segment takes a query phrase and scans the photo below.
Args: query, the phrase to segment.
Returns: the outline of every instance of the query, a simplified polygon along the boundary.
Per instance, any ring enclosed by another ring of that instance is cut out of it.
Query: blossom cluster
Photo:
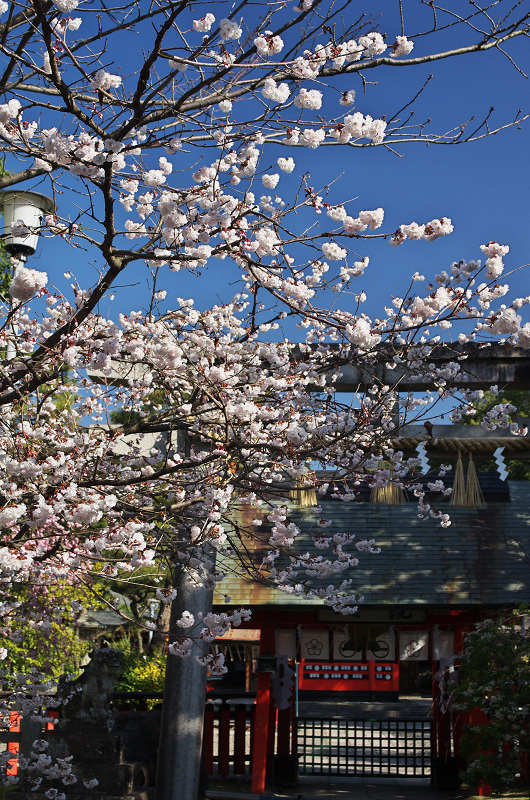
[[[402,244],[407,238],[413,240],[423,239],[427,241],[433,241],[442,236],[449,234],[453,231],[453,226],[451,220],[445,217],[440,219],[435,219],[424,225],[419,225],[415,222],[408,224],[401,225],[394,234],[391,240],[391,245],[396,246]]]
[[[486,261],[456,261],[423,288],[424,278],[416,273],[405,297],[394,296],[379,318],[360,311],[366,292],[349,295],[351,284],[369,269],[369,258],[361,253],[363,237],[434,242],[454,229],[448,217],[384,228],[384,207],[361,210],[335,186],[320,194],[312,187],[306,164],[318,147],[372,148],[399,134],[386,108],[366,114],[352,85],[358,68],[388,65],[411,52],[414,45],[404,34],[388,40],[368,25],[330,40],[333,9],[313,18],[309,0],[297,7],[267,3],[253,27],[249,17],[223,17],[162,3],[148,16],[157,38],[130,70],[122,70],[114,55],[129,25],[135,34],[146,34],[137,3],[109,12],[99,7],[101,53],[92,39],[76,36],[86,13],[78,0],[56,0],[34,17],[17,16],[3,31],[5,47],[16,63],[16,85],[0,107],[0,132],[12,184],[55,194],[59,210],[45,214],[34,230],[16,219],[7,235],[52,238],[65,255],[66,285],[60,293],[46,273],[15,262],[0,335],[0,404],[0,583],[6,587],[92,584],[114,579],[128,581],[163,564],[179,565],[190,582],[214,589],[237,564],[250,577],[292,596],[319,600],[338,612],[351,613],[360,599],[354,588],[356,563],[377,554],[377,543],[344,530],[328,536],[329,520],[300,521],[287,497],[304,491],[343,502],[356,502],[359,481],[383,488],[391,480],[413,488],[420,517],[446,527],[451,519],[428,503],[414,476],[419,461],[388,445],[402,425],[426,414],[440,400],[457,399],[456,383],[466,369],[464,360],[433,366],[431,355],[446,331],[464,321],[454,338],[461,342],[500,338],[530,349],[530,326],[522,317],[529,298],[508,299],[508,287],[498,283],[509,248],[492,241],[481,247]],[[248,619],[247,611],[202,614],[181,609],[168,650],[177,657],[195,657],[215,675],[226,670],[215,640]],[[21,609],[7,592],[0,605],[0,621],[5,639],[0,658],[10,680],[10,647],[60,618]],[[44,793],[57,800],[74,780],[68,761],[52,762],[38,742],[27,771],[63,784]],[[381,362],[422,382],[435,382],[439,393],[421,399],[372,380]],[[209,308],[181,294],[182,272],[217,280],[222,297]],[[137,306],[105,313],[108,294],[135,280],[142,275]],[[37,708],[50,687],[30,672],[20,677],[23,711]],[[362,377],[351,405],[343,404],[335,391],[344,364],[352,364]],[[73,278],[70,269],[87,250],[97,280]],[[181,588],[157,585],[152,596],[163,605],[181,601]],[[504,424],[507,408],[494,408],[484,425]],[[294,39],[307,18],[308,34]],[[291,322],[299,339],[295,345],[289,337]],[[234,278],[234,296],[223,293]],[[66,17],[79,6],[79,18]],[[440,489],[439,474],[430,485]]]

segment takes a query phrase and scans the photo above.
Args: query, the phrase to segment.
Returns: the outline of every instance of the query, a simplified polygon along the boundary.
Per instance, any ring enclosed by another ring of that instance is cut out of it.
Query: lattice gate
[[[300,773],[305,774],[318,774],[354,776],[430,777],[432,722],[424,719],[376,720],[346,719],[298,719],[297,745]]]

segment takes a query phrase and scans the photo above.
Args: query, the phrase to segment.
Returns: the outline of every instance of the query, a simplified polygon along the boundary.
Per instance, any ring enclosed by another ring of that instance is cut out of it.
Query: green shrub
[[[505,618],[495,621],[485,620],[478,629],[465,638],[465,651],[458,669],[458,680],[453,693],[455,710],[471,712],[478,707],[488,718],[486,725],[468,724],[464,726],[461,742],[461,753],[467,763],[465,778],[468,783],[475,786],[481,781],[491,785],[493,791],[498,793],[521,782],[521,759],[530,752],[529,712],[530,706],[530,638],[522,635],[520,628],[514,626],[514,618]]]
[[[160,692],[164,691],[166,656],[158,654],[150,655],[138,653],[128,638],[115,645],[124,652],[124,669],[117,686],[117,691],[146,692]],[[160,703],[160,700],[147,700],[147,707],[151,708]],[[133,701],[132,705],[137,705]]]

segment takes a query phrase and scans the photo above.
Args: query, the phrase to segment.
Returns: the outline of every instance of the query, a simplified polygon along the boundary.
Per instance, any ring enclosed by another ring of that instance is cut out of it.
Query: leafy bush
[[[124,639],[116,646],[124,652],[124,667],[122,675],[116,687],[118,691],[152,692],[164,690],[166,656],[159,654],[150,655],[138,653],[129,639]],[[151,708],[159,703],[159,700],[147,700],[147,707]]]
[[[520,628],[514,626],[514,619],[505,617],[496,621],[486,620],[478,629],[466,636],[465,649],[458,672],[458,682],[454,688],[455,709],[470,712],[478,708],[488,717],[488,723],[483,725],[465,724],[461,741],[461,752],[467,763],[465,778],[470,785],[478,785],[479,781],[490,784],[494,792],[501,792],[520,781],[522,759],[530,750],[530,740],[528,720],[530,704],[530,638],[522,635]]]
[[[121,679],[118,688],[123,691],[163,691],[164,687],[165,671],[165,658],[157,656],[151,657],[144,655],[140,655],[135,665],[130,667]]]
[[[25,610],[27,618],[25,623],[15,616],[5,617],[0,646],[8,646],[8,654],[2,665],[4,670],[2,681],[4,690],[17,686],[17,673],[29,673],[33,668],[43,675],[55,679],[64,673],[76,674],[85,655],[92,647],[91,643],[79,639],[75,626],[77,611],[88,597],[84,588],[58,584],[41,586],[17,584],[12,589],[8,599],[20,610]]]

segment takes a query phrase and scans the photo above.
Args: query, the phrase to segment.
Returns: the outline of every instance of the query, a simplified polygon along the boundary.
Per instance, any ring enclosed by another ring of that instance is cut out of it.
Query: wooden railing
[[[208,694],[208,700],[205,711],[203,748],[205,768],[208,775],[229,776],[250,775],[255,709],[255,699],[253,695],[234,692],[213,692]],[[45,733],[36,723],[23,720],[18,712],[12,710],[8,726],[0,734],[0,740],[13,755],[8,764],[8,774],[16,775],[18,771],[18,753],[31,750],[32,741]],[[130,711],[147,711],[149,702],[157,701],[162,702],[162,692],[114,692],[113,705],[117,713],[126,713]],[[269,747],[269,756],[288,756],[292,747],[284,743],[290,738],[290,731],[283,731],[287,722],[291,728],[290,721],[286,719],[286,712],[280,712],[282,719],[278,719],[278,731],[276,737],[272,737]],[[46,729],[50,732],[54,727],[53,722],[47,722]],[[271,729],[273,733],[277,727],[273,719]],[[58,711],[52,711],[49,716],[58,716]],[[271,708],[271,712],[275,717],[276,711]]]
[[[217,775],[221,776],[250,774],[253,732],[253,723],[255,712],[253,703],[249,705],[237,703],[233,705],[229,704],[223,704],[218,706],[208,705],[205,712],[203,748],[206,773],[209,775]]]

